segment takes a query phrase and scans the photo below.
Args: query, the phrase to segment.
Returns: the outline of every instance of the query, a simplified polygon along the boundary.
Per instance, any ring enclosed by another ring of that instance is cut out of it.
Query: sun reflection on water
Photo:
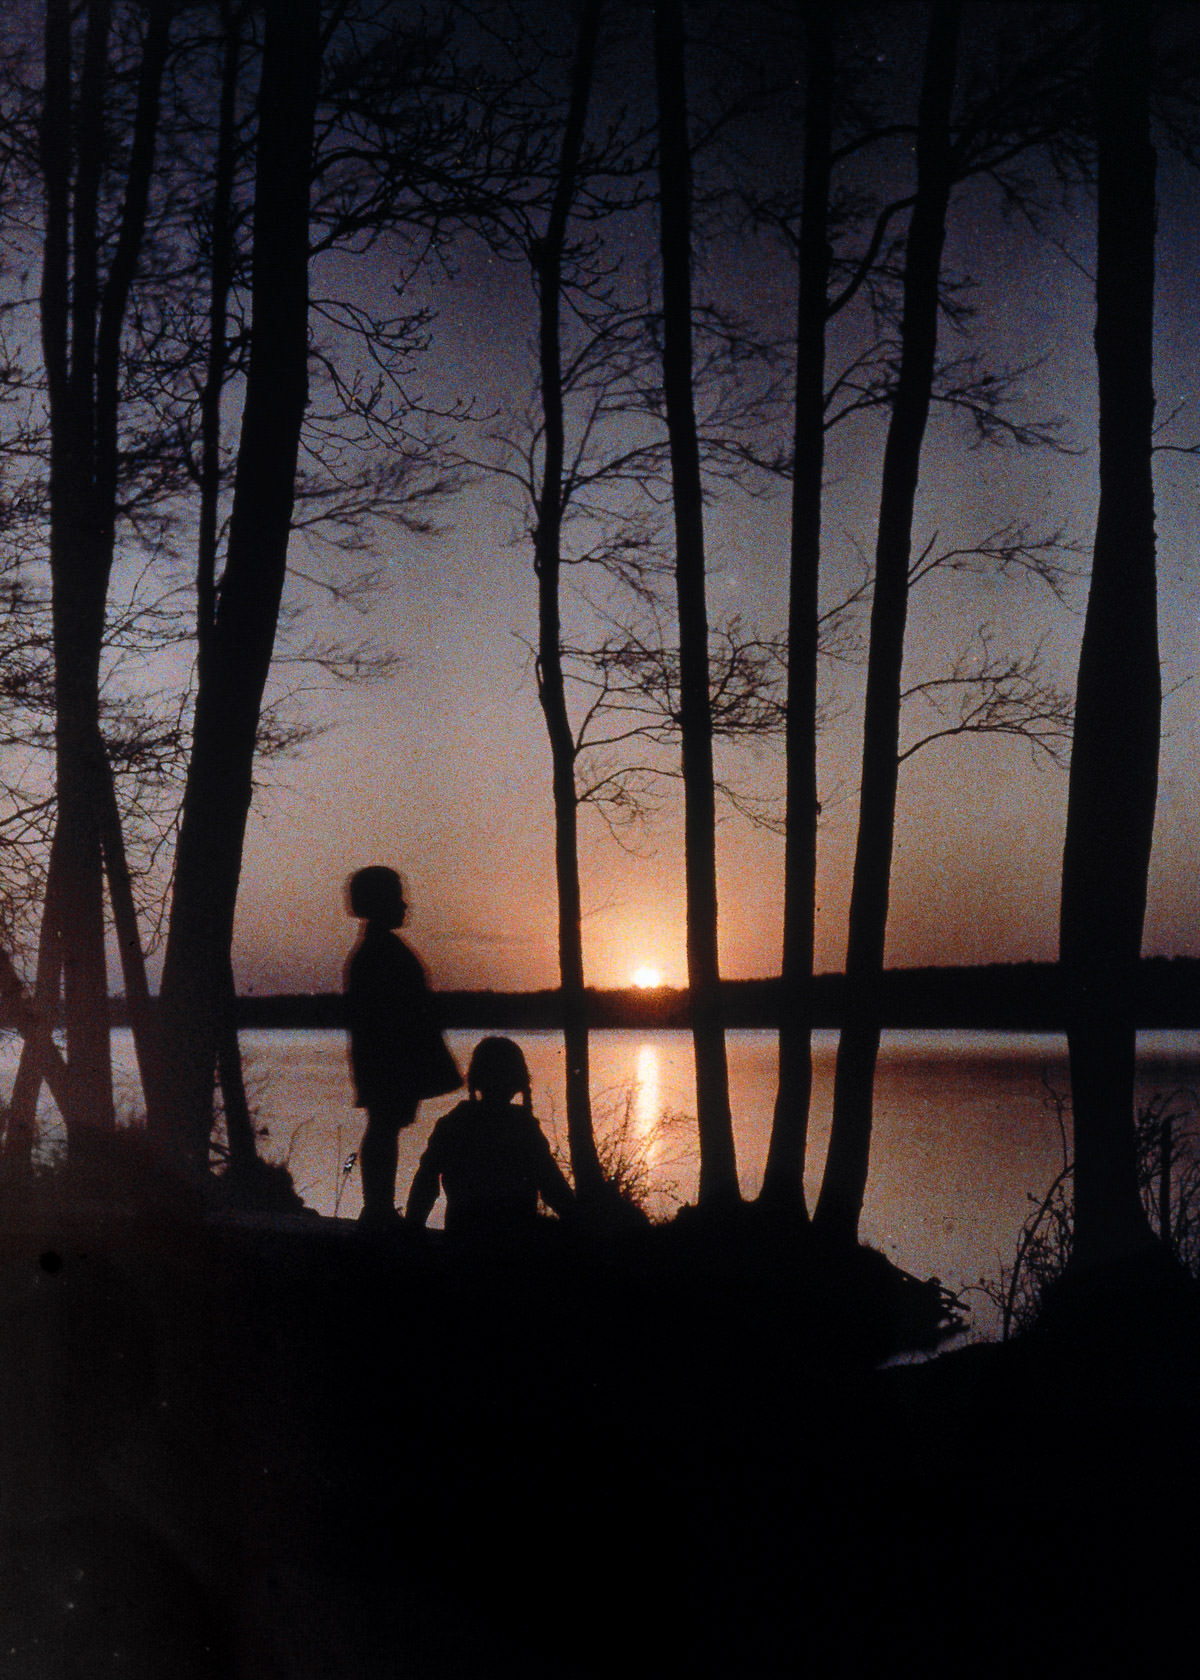
[[[651,1043],[643,1043],[638,1048],[635,1062],[633,1116],[639,1137],[649,1146],[655,1142],[654,1133],[661,1114],[661,1071],[659,1053]]]

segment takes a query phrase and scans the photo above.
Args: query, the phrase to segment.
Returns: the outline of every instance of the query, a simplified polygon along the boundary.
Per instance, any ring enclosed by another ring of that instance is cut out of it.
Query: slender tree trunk
[[[163,1148],[193,1173],[205,1172],[212,1124],[213,1086],[262,698],[271,661],[286,568],[300,430],[307,401],[309,183],[321,46],[318,0],[269,0],[266,12],[255,194],[252,294],[253,330],[226,561],[204,679],[198,687],[192,752],[185,789],[160,1004],[164,1067],[169,1069],[167,1098],[151,1120]]]
[[[159,1076],[155,1019],[113,776],[107,756],[102,754],[96,768],[96,782],[102,796],[99,813],[103,862],[120,959],[130,1026],[147,1111],[153,1107]]]
[[[246,1089],[237,1020],[235,980],[231,961],[226,964],[225,1005],[218,1043],[217,1063],[228,1148],[227,1171],[234,1177],[250,1174],[258,1160],[255,1132]]]
[[[586,1009],[578,839],[578,800],[575,776],[576,750],[565,697],[561,651],[560,588],[564,453],[565,449],[560,324],[563,254],[593,76],[601,0],[584,0],[558,177],[546,233],[533,250],[539,302],[539,370],[545,430],[544,465],[537,505],[534,541],[539,593],[538,693],[551,745],[561,1004],[566,1062],[566,1104],[568,1139],[576,1191],[582,1200],[593,1200],[603,1190],[603,1176],[596,1148],[590,1102],[589,1036]]]
[[[831,1140],[813,1225],[828,1241],[855,1242],[869,1169],[874,1077],[880,1037],[880,993],[884,961],[896,803],[901,684],[913,515],[922,444],[930,405],[937,339],[938,280],[951,182],[950,126],[960,6],[953,0],[933,0],[918,117],[916,197],[907,238],[900,369],[884,453],[871,620],[859,818],[849,921],[845,1005],[836,1061]]]
[[[100,664],[116,525],[120,343],[144,235],[171,12],[165,0],[148,7],[125,195],[108,275],[100,277],[100,197],[106,145],[105,102],[111,7],[107,0],[89,0],[76,93],[73,99],[72,32],[67,0],[47,0],[45,26],[45,80],[41,140],[46,213],[40,319],[50,410],[50,561],[56,680],[56,782],[60,855],[59,927],[61,938],[69,1100],[64,1117],[73,1146],[90,1131],[114,1125],[103,891],[107,774],[99,707]]]
[[[1141,944],[1156,802],[1161,703],[1152,468],[1155,157],[1149,134],[1150,11],[1107,0],[1102,12],[1098,91],[1099,149],[1096,348],[1099,382],[1100,492],[1092,571],[1079,669],[1063,863],[1060,952],[1067,995],[1075,1158],[1075,1264],[1084,1267],[1121,1256],[1153,1240],[1137,1193],[1134,1100],[1135,1050],[1134,986]]]
[[[4,1156],[25,1171],[31,1166],[36,1130],[37,1108],[55,1020],[60,1006],[62,965],[60,918],[61,882],[61,843],[56,825],[49,858],[32,1007],[35,1028],[24,1039],[11,1095],[4,1146]]]
[[[98,724],[99,663],[107,582],[103,541],[94,494],[94,405],[93,366],[97,294],[96,209],[103,144],[103,87],[109,18],[107,5],[93,4],[88,10],[78,101],[73,100],[70,10],[66,0],[48,0],[45,19],[45,81],[41,145],[46,212],[41,299],[41,329],[50,405],[50,559],[55,660],[55,732],[60,876],[59,906],[67,1048],[68,1138],[75,1144],[87,1128],[109,1129],[114,1124],[105,956],[101,856],[92,771]],[[79,163],[72,196],[71,136],[77,124]]]
[[[222,479],[221,426],[223,395],[229,373],[228,302],[233,280],[234,236],[232,208],[235,167],[236,101],[242,41],[241,17],[223,0],[221,14],[224,42],[213,187],[208,352],[205,382],[200,399],[201,451],[196,587],[197,597],[197,662],[201,682],[207,682],[216,620],[219,508]],[[234,1175],[249,1173],[257,1159],[255,1131],[247,1097],[236,1015],[236,989],[231,959],[226,963],[225,1000],[218,1043],[217,1066],[229,1153],[227,1170]]]
[[[224,40],[216,154],[214,161],[209,289],[209,323],[205,381],[200,394],[201,447],[196,580],[197,609],[196,614],[197,660],[202,677],[207,664],[216,617],[219,509],[222,478],[221,449],[222,400],[229,372],[228,311],[234,264],[233,194],[235,167],[236,99],[241,47],[241,21],[225,0],[220,8]]]
[[[827,293],[829,267],[828,216],[834,58],[830,10],[824,0],[811,0],[806,9],[806,125],[797,327],[788,646],[787,758],[782,973],[779,1044],[779,1083],[761,1195],[762,1202],[806,1217],[803,1176],[812,1083],[812,1016],[818,815],[817,756],[817,700],[821,518],[824,457],[824,393]]]
[[[730,1105],[728,1072],[719,976],[715,807],[701,475],[693,390],[691,272],[691,192],[681,0],[656,0],[655,49],[658,104],[661,248],[664,328],[663,382],[672,474],[680,648],[680,719],[684,792],[687,953],[695,1057],[700,1155],[699,1201],[712,1208],[740,1200]]]
[[[0,1005],[6,1018],[14,1024],[23,1038],[25,1045],[34,1047],[39,1060],[41,1076],[46,1082],[56,1103],[64,1115],[69,1109],[71,1098],[67,1088],[69,1077],[67,1066],[34,1002],[29,997],[7,951],[0,948]]]

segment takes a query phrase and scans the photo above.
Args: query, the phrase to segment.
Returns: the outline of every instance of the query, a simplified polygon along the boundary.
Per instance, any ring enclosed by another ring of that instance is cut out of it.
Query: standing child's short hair
[[[396,927],[401,923],[405,906],[401,878],[395,870],[383,865],[372,865],[360,869],[350,876],[347,886],[347,894],[351,913],[358,918],[385,923],[388,927]]]

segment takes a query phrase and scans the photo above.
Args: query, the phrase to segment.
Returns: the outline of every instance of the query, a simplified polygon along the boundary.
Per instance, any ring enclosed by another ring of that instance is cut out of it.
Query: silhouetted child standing
[[[575,1211],[575,1198],[532,1111],[529,1070],[519,1046],[506,1037],[486,1037],[475,1048],[468,1071],[469,1097],[436,1122],[410,1190],[405,1218],[415,1226],[424,1226],[442,1187],[446,1195],[445,1229],[448,1236],[517,1235],[534,1230],[539,1197],[560,1216],[569,1218]]]
[[[414,1121],[420,1100],[456,1089],[462,1082],[461,1075],[442,1039],[423,967],[395,930],[403,925],[407,908],[399,875],[386,866],[370,866],[357,871],[348,882],[349,909],[363,924],[359,940],[347,962],[345,980],[351,1063],[357,1106],[367,1109],[367,1126],[358,1152],[363,1186],[363,1223],[382,1226],[399,1222],[394,1204],[399,1132]]]

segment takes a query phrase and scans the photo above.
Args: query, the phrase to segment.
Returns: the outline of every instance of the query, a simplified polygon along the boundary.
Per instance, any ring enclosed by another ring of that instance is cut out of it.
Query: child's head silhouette
[[[480,1041],[473,1052],[468,1071],[468,1088],[471,1098],[507,1103],[520,1093],[527,1108],[531,1103],[530,1076],[525,1058],[519,1046],[507,1037],[489,1036]]]
[[[392,928],[400,927],[405,919],[406,905],[401,880],[396,871],[387,866],[373,865],[359,869],[349,879],[347,889],[350,912],[356,917]]]

